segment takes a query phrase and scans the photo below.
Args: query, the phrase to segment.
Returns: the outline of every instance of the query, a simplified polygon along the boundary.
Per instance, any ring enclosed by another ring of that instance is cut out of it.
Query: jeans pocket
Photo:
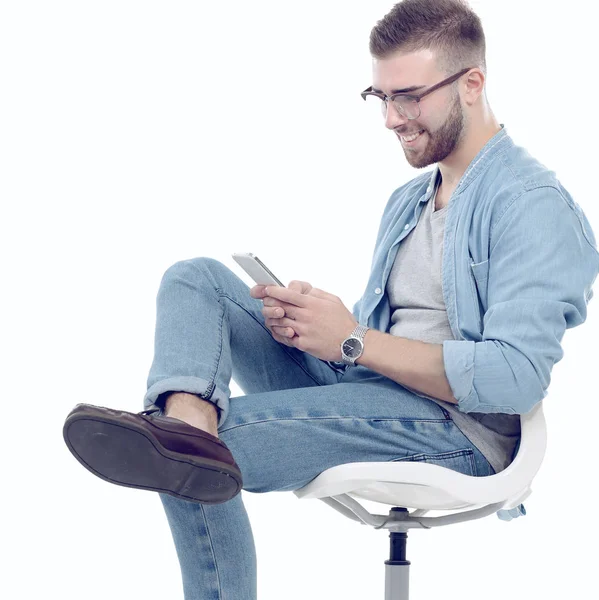
[[[403,461],[415,461],[433,464],[453,470],[469,476],[477,476],[477,471],[474,451],[469,448],[450,451],[432,454],[420,453],[398,459],[394,459],[394,462]]]

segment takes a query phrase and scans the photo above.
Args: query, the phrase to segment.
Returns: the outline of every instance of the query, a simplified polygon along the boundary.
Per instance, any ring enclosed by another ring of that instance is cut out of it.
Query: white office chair
[[[512,463],[504,470],[494,475],[481,477],[468,476],[453,470],[433,464],[414,462],[354,462],[329,468],[293,494],[302,499],[318,498],[344,515],[360,523],[390,530],[390,558],[385,563],[385,600],[409,600],[409,569],[410,561],[406,560],[407,528],[428,528],[481,518],[497,512],[499,518],[508,521],[513,517],[527,514],[521,502],[531,494],[531,482],[539,470],[546,451],[547,435],[545,418],[540,400],[529,413],[521,415],[521,437],[519,447]],[[360,498],[394,506],[387,515],[372,514],[354,498]],[[422,517],[429,510],[447,510],[460,509],[455,513],[434,517]],[[416,509],[410,513],[407,508]]]

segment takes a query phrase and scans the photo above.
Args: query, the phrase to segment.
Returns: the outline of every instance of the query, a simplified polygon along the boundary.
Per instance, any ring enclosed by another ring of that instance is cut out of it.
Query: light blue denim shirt
[[[481,412],[526,413],[547,395],[551,369],[563,356],[561,341],[566,329],[580,325],[586,320],[588,302],[593,296],[592,286],[599,272],[599,255],[594,234],[584,213],[558,181],[555,174],[515,144],[503,128],[488,141],[473,160],[453,193],[447,208],[442,267],[443,294],[449,321],[455,339],[443,342],[443,357],[446,374],[460,410]],[[374,249],[371,270],[365,292],[351,310],[359,323],[384,332],[389,330],[391,311],[388,297],[384,292],[400,243],[414,228],[425,203],[431,198],[437,167],[410,181],[393,192],[384,210]]]
[[[502,123],[501,130],[490,139],[472,161],[451,196],[446,215],[442,269],[442,287],[449,323],[455,339],[443,341],[443,358],[446,375],[461,412],[525,414],[546,396],[552,367],[564,357],[561,342],[566,329],[578,326],[586,320],[587,304],[593,296],[592,286],[599,272],[599,255],[594,234],[585,214],[557,179],[556,174],[515,144]],[[438,166],[394,190],[384,209],[374,249],[370,275],[364,292],[351,311],[360,324],[385,332],[390,329],[391,309],[385,289],[400,243],[415,227],[421,212],[433,193]]]

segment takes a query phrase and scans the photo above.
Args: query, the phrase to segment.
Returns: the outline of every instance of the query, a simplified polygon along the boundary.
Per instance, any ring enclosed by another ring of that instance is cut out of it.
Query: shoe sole
[[[124,425],[116,419],[93,417],[82,415],[74,415],[67,419],[63,428],[63,437],[69,449],[78,461],[93,474],[113,484],[164,493],[189,501],[207,504],[218,504],[228,501],[241,491],[242,481],[239,471],[223,462],[199,456],[192,456],[174,452],[165,448],[147,431],[141,427],[137,428],[130,424]]]

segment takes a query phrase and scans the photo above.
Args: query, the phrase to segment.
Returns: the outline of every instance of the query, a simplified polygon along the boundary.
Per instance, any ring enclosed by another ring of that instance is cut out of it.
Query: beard
[[[425,128],[423,136],[425,138],[421,140],[422,146],[413,149],[404,147],[404,152],[409,163],[412,167],[420,169],[442,161],[450,154],[451,154],[465,136],[466,130],[465,123],[465,119],[460,100],[459,92],[455,91],[452,99],[451,108],[444,124],[431,135]]]

